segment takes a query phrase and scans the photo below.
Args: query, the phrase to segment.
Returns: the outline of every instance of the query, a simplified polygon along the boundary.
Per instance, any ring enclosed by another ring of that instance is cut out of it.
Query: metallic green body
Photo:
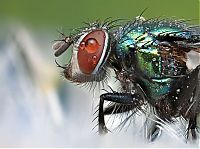
[[[159,53],[161,49],[158,45],[160,44],[156,42],[156,41],[155,37],[160,34],[168,32],[177,32],[181,30],[177,27],[171,28],[167,26],[168,27],[153,28],[146,32],[146,28],[144,27],[140,27],[134,28],[125,35],[124,34],[118,43],[116,52],[117,56],[118,57],[122,59],[124,61],[126,61],[126,56],[131,54],[131,50],[134,51],[134,55],[131,57],[133,58],[136,63],[137,61],[136,67],[145,75],[153,81],[141,80],[141,84],[145,90],[150,99],[154,99],[156,100],[170,92],[170,89],[172,85],[176,78],[171,77],[167,77],[167,76],[171,76],[182,75],[186,73],[185,68],[181,70],[177,68],[182,64],[180,64],[174,60],[174,58],[169,56],[167,59],[162,57]],[[136,64],[132,64],[130,65],[134,65]]]

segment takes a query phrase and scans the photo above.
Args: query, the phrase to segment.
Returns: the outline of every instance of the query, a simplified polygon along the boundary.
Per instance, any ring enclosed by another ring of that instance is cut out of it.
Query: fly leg
[[[152,114],[156,112],[152,110],[154,110],[151,106],[148,112],[150,113],[147,116],[146,114],[147,118],[145,124],[144,132],[145,136],[145,138],[151,142],[155,141],[160,135],[161,135],[162,131],[160,128],[161,126],[161,122],[158,117],[154,114]]]
[[[187,130],[187,139],[188,139],[190,132],[191,134],[191,136],[193,140],[196,140],[197,138],[197,132],[196,134],[197,128],[197,123],[196,119],[197,121],[197,116],[193,116],[195,117],[191,117],[189,120],[189,122]]]
[[[116,93],[107,93],[103,94],[100,96],[99,109],[98,121],[99,123],[99,133],[102,134],[107,133],[108,131],[105,124],[104,115],[105,115],[103,107],[104,103],[105,100],[124,105],[129,105],[135,108],[139,107],[144,103],[143,96],[143,95],[136,93],[137,94],[125,93],[120,93],[114,92]],[[107,114],[109,114],[108,110],[107,109]],[[112,109],[111,107],[110,111]],[[106,113],[106,110],[105,111]]]
[[[161,135],[162,131],[158,126],[160,126],[160,124],[156,122],[153,122],[153,123],[150,129],[149,128],[149,133],[147,135],[147,139],[151,142],[155,141],[155,140]]]
[[[198,139],[197,138],[197,128],[200,127],[196,125],[198,125],[197,122],[197,117],[199,116],[196,116],[200,113],[199,108],[200,110],[200,72],[198,72],[198,77],[196,86],[193,93],[193,101],[190,107],[191,107],[191,110],[187,110],[190,111],[189,118],[189,122],[187,130],[187,139],[189,136],[190,133],[192,138],[194,140]],[[200,70],[200,64],[196,69]]]
[[[160,135],[161,135],[162,131],[159,127],[161,122],[153,115],[147,115],[148,118],[147,119],[145,123],[145,138],[146,138],[151,142],[155,141]],[[105,108],[104,111],[104,115],[115,114],[126,112],[130,111],[135,109],[135,105],[125,105],[125,109],[123,105],[116,103],[111,105],[110,106]]]
[[[109,106],[104,109],[104,115],[117,114],[127,112],[132,110],[136,108],[135,107],[134,105],[127,105],[116,103],[113,104]]]
[[[104,115],[116,114],[121,113],[127,112],[132,110],[135,109],[135,105],[133,104],[126,104],[114,102],[114,103],[110,105],[104,109]],[[123,94],[130,95],[134,95],[136,94],[141,96],[141,100],[142,98],[144,102],[145,99],[147,99],[147,97],[145,93],[143,91],[139,84],[135,84],[135,87],[134,88],[137,93],[133,94],[127,93],[120,93]],[[118,93],[116,92],[111,89],[113,93]],[[120,94],[119,92],[118,94]]]

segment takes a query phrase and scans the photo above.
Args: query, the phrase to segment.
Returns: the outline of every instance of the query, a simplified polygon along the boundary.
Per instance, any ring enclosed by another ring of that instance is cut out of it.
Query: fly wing
[[[185,63],[187,60],[187,53],[191,51],[196,51],[194,52],[200,53],[200,27],[195,27],[195,29],[186,29],[182,31],[176,32],[170,32],[165,34],[161,34],[157,37],[156,37],[159,42],[159,46],[161,50],[159,51],[162,57],[163,56],[167,56],[171,55],[177,61],[181,63]]]

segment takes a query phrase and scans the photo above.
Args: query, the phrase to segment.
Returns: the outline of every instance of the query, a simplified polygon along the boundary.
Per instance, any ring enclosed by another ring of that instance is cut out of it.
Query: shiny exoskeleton
[[[99,132],[104,133],[108,132],[104,119],[105,115],[121,113],[140,110],[145,113],[146,112],[142,107],[146,105],[153,107],[154,114],[162,120],[168,122],[172,122],[174,118],[181,117],[188,121],[187,136],[191,135],[193,139],[197,139],[197,118],[200,112],[200,60],[194,67],[190,68],[187,64],[189,58],[187,53],[194,52],[197,56],[200,52],[200,30],[199,26],[189,26],[185,20],[158,19],[152,19],[146,20],[140,16],[134,20],[120,25],[115,24],[120,20],[113,20],[107,19],[102,22],[88,23],[86,27],[69,36],[62,34],[64,38],[58,41],[52,46],[55,51],[55,56],[59,56],[73,44],[73,51],[70,63],[65,66],[61,66],[57,63],[58,66],[63,68],[64,77],[73,82],[80,84],[99,82],[103,81],[108,78],[108,69],[113,69],[116,75],[116,79],[120,82],[121,88],[120,92],[113,91],[100,95],[98,120],[99,124]],[[158,133],[159,129],[156,123],[150,134],[149,138],[154,139]],[[114,103],[104,108],[104,101],[109,101]]]

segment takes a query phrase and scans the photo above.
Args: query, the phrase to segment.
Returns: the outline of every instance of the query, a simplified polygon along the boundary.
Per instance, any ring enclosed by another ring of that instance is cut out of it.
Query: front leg
[[[102,134],[107,133],[108,131],[108,130],[105,125],[104,114],[103,103],[104,105],[104,100],[114,102],[120,104],[126,105],[130,105],[136,108],[141,106],[144,102],[144,98],[143,95],[139,94],[135,93],[137,94],[124,93],[120,93],[114,92],[116,93],[107,93],[103,94],[100,96],[99,111],[98,121],[99,123],[99,133]]]

